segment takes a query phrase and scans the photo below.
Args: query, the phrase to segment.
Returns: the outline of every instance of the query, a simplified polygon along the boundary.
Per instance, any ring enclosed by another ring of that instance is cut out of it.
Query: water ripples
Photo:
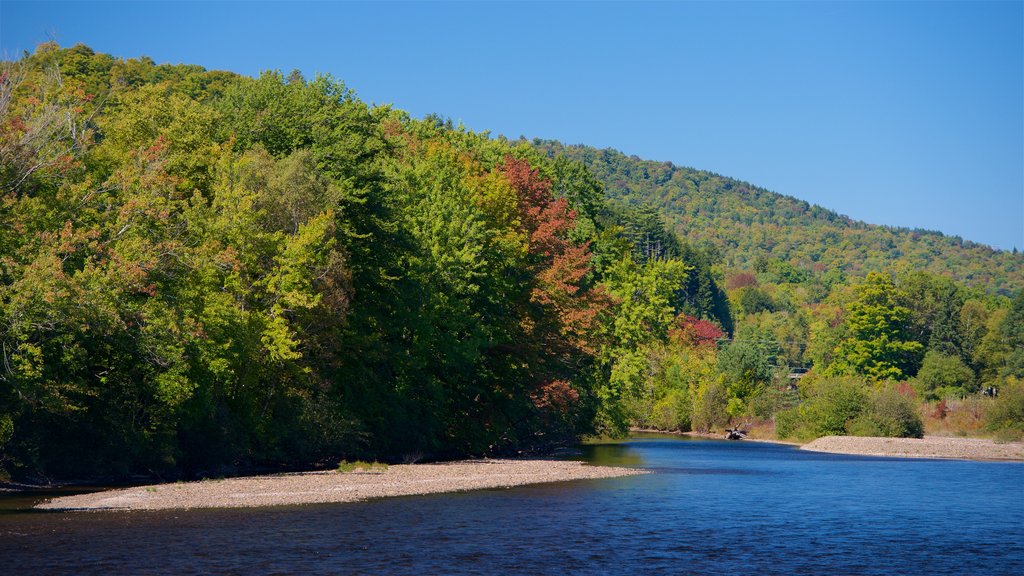
[[[238,510],[80,514],[0,514],[0,557],[11,574],[501,574],[965,574],[1024,575],[1024,464],[935,461],[912,461],[810,454],[775,445],[651,438],[584,448],[582,457],[597,463],[629,461],[659,471],[646,476],[530,486],[517,489],[402,498],[365,503]]]

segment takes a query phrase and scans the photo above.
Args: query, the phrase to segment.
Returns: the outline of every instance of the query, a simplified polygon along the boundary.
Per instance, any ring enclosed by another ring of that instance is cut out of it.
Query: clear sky
[[[270,69],[328,72],[342,79],[366,101],[394,104],[416,116],[437,112],[476,130],[616,148],[630,154],[710,170],[818,204],[868,222],[939,230],[1002,248],[1024,248],[1024,2],[917,2],[447,3],[60,3],[0,1],[0,50],[10,59],[50,38],[67,47],[79,42],[120,57],[150,56],[158,62],[190,63],[252,75]]]

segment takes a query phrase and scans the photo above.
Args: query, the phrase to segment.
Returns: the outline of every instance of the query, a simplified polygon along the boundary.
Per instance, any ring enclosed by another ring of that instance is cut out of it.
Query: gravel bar
[[[529,484],[618,477],[647,473],[642,469],[596,466],[574,461],[487,459],[434,464],[394,465],[381,472],[313,472],[234,478],[170,484],[160,484],[61,497],[36,505],[40,509],[77,511],[114,510],[148,510],[255,507],[285,505],[352,502],[378,498],[512,487]]]
[[[962,459],[971,460],[1024,460],[1024,443],[1020,442],[997,443],[992,440],[927,436],[923,439],[840,436],[826,436],[801,446],[802,450],[844,454],[914,458]]]

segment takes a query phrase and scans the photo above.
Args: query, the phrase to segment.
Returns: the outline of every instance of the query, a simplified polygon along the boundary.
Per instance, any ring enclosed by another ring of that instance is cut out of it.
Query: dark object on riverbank
[[[749,433],[749,430],[743,430],[737,427],[733,429],[726,429],[725,439],[730,440],[742,440],[746,438]]]

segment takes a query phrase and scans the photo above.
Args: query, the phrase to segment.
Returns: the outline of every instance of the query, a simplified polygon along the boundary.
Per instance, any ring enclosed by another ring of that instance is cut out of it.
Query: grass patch
[[[387,471],[388,467],[386,463],[358,461],[349,462],[345,459],[338,463],[337,472],[342,473],[383,473]]]

